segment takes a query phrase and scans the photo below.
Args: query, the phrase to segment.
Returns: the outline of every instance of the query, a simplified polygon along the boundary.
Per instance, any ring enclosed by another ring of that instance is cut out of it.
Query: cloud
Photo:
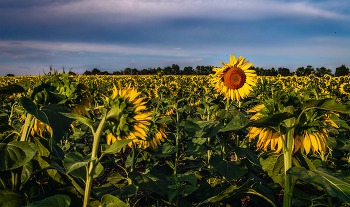
[[[133,23],[135,24],[140,23],[157,24],[157,22],[172,19],[211,19],[244,20],[269,19],[274,17],[303,19],[308,18],[343,20],[349,20],[349,16],[340,12],[335,7],[339,1],[326,1],[331,6],[327,7],[322,4],[305,1],[290,2],[274,0],[219,0],[215,1],[209,0],[108,0],[88,0],[80,1],[56,0],[44,1],[47,3],[40,3],[36,1],[19,6],[20,4],[17,0],[13,4],[12,1],[6,0],[2,9],[0,9],[3,17],[14,18],[8,22],[35,22],[39,23],[50,22],[54,24],[59,24],[59,22],[65,22],[68,24],[78,22],[84,25],[97,25],[103,23],[109,23],[111,27],[113,25]],[[9,8],[6,5],[14,5]]]

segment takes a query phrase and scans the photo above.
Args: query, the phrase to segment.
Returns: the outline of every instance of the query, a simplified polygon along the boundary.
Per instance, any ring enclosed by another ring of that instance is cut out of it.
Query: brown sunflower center
[[[228,69],[224,75],[223,80],[224,78],[224,83],[228,88],[233,89],[238,89],[242,87],[246,81],[246,75],[244,71],[242,69],[233,67],[229,69]]]

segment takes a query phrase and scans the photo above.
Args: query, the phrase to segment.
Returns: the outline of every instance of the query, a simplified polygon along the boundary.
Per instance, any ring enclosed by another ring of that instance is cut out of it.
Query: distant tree
[[[280,74],[282,76],[290,76],[290,74],[291,76],[290,69],[282,67],[278,68],[278,74]]]
[[[304,67],[301,67],[297,68],[297,70],[295,72],[296,75],[299,76],[304,76],[305,70],[305,68]]]
[[[100,72],[96,75],[109,75],[111,74],[107,71],[102,71],[104,72]]]
[[[113,71],[112,75],[121,75],[121,72],[119,71]]]
[[[326,67],[322,67],[320,68],[316,68],[316,70],[315,75],[319,77],[321,77],[327,74],[329,75],[333,75],[332,72],[332,70],[330,69],[324,68]]]
[[[14,76],[14,74],[8,74],[5,76],[10,77]]]
[[[188,67],[184,67],[183,72],[184,75],[192,75],[194,72],[193,67],[189,66]]]
[[[165,75],[171,75],[172,73],[172,68],[169,66],[167,66],[163,68],[163,71]]]
[[[277,76],[278,74],[278,72],[273,66],[270,70],[271,77],[272,76]]]
[[[95,68],[91,71],[91,75],[97,75],[102,72],[98,69],[96,68]]]
[[[123,74],[127,75],[131,75],[131,68],[127,67],[129,68],[125,68],[123,72]]]
[[[133,68],[132,70],[131,68],[131,75],[139,75],[139,72],[137,68]]]
[[[143,69],[140,71],[140,75],[148,75],[149,74],[147,69]]]
[[[147,68],[148,72],[149,75],[153,75],[157,74],[157,72],[155,68],[148,68],[148,70]]]
[[[82,74],[85,75],[92,75],[92,72],[88,70],[87,70]]]
[[[335,75],[335,76],[339,77],[337,76],[341,76],[348,75],[350,71],[349,72],[349,68],[344,65],[341,66],[336,68]]]
[[[156,70],[156,73],[157,75],[164,74],[164,72],[162,68],[158,67]]]
[[[172,67],[172,74],[175,75],[179,75],[180,73],[180,69],[179,65],[175,64],[172,64],[171,69]]]
[[[305,69],[304,76],[307,76],[311,74],[314,74],[315,72],[314,68],[310,65],[308,65]]]

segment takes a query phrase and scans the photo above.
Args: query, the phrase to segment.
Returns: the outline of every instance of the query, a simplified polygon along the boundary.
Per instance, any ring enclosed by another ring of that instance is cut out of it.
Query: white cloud
[[[136,23],[147,22],[149,25],[153,21],[157,21],[172,18],[195,18],[216,19],[239,20],[250,19],[248,20],[279,17],[280,18],[318,18],[342,20],[350,20],[349,16],[336,11],[340,11],[344,8],[337,6],[339,1],[327,1],[330,6],[325,8],[324,4],[312,3],[308,1],[287,2],[276,0],[201,0],[104,0],[85,0],[83,1],[74,1],[60,5],[55,4],[47,6],[35,7],[29,10],[23,9],[19,10],[26,19],[15,17],[26,21],[32,19],[37,22],[44,22],[50,19],[76,21],[100,22],[119,23]],[[2,12],[8,16],[15,14],[12,10],[8,9]]]
[[[319,17],[335,19],[345,19],[347,16],[331,11],[329,11],[325,8],[319,8],[315,6],[318,4],[313,4],[309,2],[286,2],[275,0],[215,0],[217,1],[209,0],[129,0],[98,0],[88,0],[80,2],[73,2],[72,4],[68,4],[53,8],[67,12],[81,14],[101,14],[105,15],[112,14],[122,15],[127,18],[133,18],[142,17],[147,19],[151,18],[168,17],[186,17],[217,18],[240,19],[254,19],[259,18],[280,16],[283,17],[303,17],[307,16],[314,17]],[[115,21],[119,21],[117,18]]]

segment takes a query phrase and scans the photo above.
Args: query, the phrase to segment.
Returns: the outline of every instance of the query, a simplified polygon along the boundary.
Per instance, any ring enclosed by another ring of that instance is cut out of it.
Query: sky
[[[343,64],[350,68],[350,0],[344,0],[192,0],[29,0],[0,0],[0,77],[7,74],[22,75],[37,75],[49,72],[50,65],[60,72],[63,68],[81,74],[94,68],[110,72],[122,70],[127,67],[140,69],[163,67],[178,64],[182,70],[185,66],[210,65],[221,67],[220,62],[228,63],[231,55],[242,56],[256,67],[271,68],[287,67],[293,72],[299,67],[310,65],[315,68],[323,66],[333,70]]]

